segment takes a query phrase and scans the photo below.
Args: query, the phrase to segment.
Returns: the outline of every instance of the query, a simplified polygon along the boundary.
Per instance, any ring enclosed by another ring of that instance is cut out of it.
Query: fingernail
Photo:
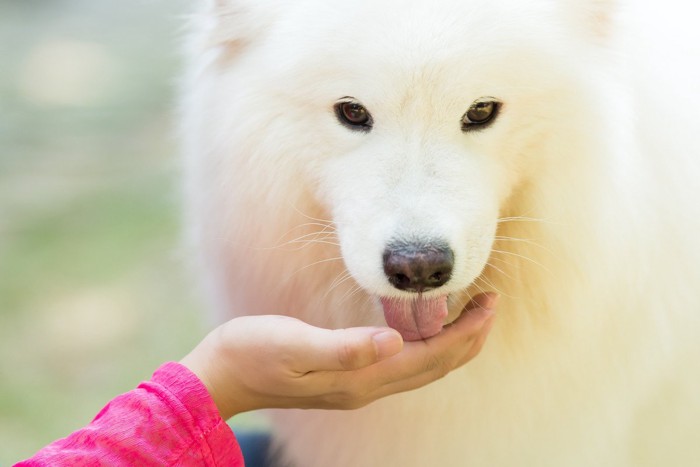
[[[499,294],[492,292],[481,294],[473,298],[474,303],[478,306],[475,308],[489,309],[493,312],[497,305],[500,298]]]
[[[496,293],[492,293],[490,294],[489,295],[490,301],[489,305],[485,308],[489,308],[494,312],[500,300],[500,295]]]
[[[388,330],[386,331],[381,331],[373,335],[372,338],[376,346],[378,359],[382,360],[392,356],[400,352],[403,347],[403,340],[401,336],[397,331]]]
[[[476,310],[478,311],[476,312],[480,313],[483,324],[484,323],[492,316],[493,316],[495,312],[494,308],[481,308]]]

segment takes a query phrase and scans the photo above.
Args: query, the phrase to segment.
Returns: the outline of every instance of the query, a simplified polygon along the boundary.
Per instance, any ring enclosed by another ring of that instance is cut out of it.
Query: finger
[[[473,359],[481,352],[486,343],[489,334],[495,322],[495,317],[491,316],[485,322],[472,344],[469,351],[462,358],[458,360],[454,368],[459,368]]]
[[[472,308],[462,316],[447,330],[428,340],[406,343],[402,352],[386,360],[355,371],[333,371],[308,373],[304,377],[307,387],[311,386],[322,393],[337,393],[363,394],[363,398],[370,401],[380,397],[421,387],[440,378],[455,368],[462,365],[476,356],[483,345],[490,328],[487,322],[492,314],[492,309]],[[490,305],[495,302],[489,298],[485,303]]]
[[[425,370],[405,379],[396,380],[383,385],[379,387],[368,396],[371,400],[375,400],[390,395],[417,389],[442,378],[452,371],[466,364],[478,355],[483,348],[490,330],[493,326],[494,318],[492,317],[487,319],[483,326],[477,335],[472,338],[467,351],[464,356],[453,362],[434,360],[424,366]]]
[[[484,324],[494,313],[499,297],[497,294],[489,293],[476,295],[466,306],[458,318],[451,323],[445,326],[440,334],[431,339],[425,341],[431,345],[448,346],[454,344],[453,339],[467,338],[471,337],[475,330],[479,330]]]
[[[413,378],[424,373],[434,373],[433,380],[437,378],[439,374],[445,374],[473,357],[470,353],[474,342],[480,337],[482,328],[493,314],[493,310],[488,308],[472,308],[467,310],[448,327],[439,334],[427,340],[406,343],[402,352],[390,359],[367,368],[360,376],[367,378],[368,383],[377,387],[396,382]],[[488,298],[486,304],[494,304],[495,298]],[[486,336],[487,332],[483,336],[484,341]]]
[[[398,332],[389,328],[352,328],[336,330],[330,330],[304,325],[307,332],[296,348],[296,360],[300,366],[296,370],[303,374],[322,371],[342,371],[357,370],[371,365],[399,353],[403,347],[403,340]],[[468,320],[461,316],[450,328],[457,325],[457,329],[442,333],[447,337],[440,337],[436,343],[432,343],[435,338],[431,339],[431,346],[444,341],[441,348],[449,346],[452,340],[459,338],[460,334],[471,332],[472,326],[478,326],[478,321],[483,318],[482,313],[495,303],[495,294],[480,294],[472,299],[462,315],[468,314]]]
[[[333,330],[314,328],[313,334],[305,343],[303,362],[306,366],[305,372],[356,370],[369,366],[399,353],[403,347],[403,340],[398,332],[389,328],[374,328],[364,327]]]
[[[495,310],[496,306],[499,299],[499,295],[493,292],[487,292],[485,293],[481,293],[471,298],[470,300],[464,308],[463,312],[478,308]]]

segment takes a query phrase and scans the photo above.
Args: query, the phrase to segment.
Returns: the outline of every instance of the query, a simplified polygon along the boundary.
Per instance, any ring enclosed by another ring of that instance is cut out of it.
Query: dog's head
[[[439,332],[447,314],[447,296],[466,288],[480,275],[489,259],[499,223],[513,194],[536,178],[556,179],[557,159],[568,156],[562,120],[569,126],[585,124],[585,98],[572,91],[584,80],[581,63],[590,59],[583,44],[600,41],[606,30],[607,1],[506,1],[373,2],[213,0],[204,37],[209,55],[202,66],[217,68],[216,93],[204,99],[212,140],[232,139],[267,168],[300,177],[291,183],[306,184],[333,217],[346,267],[363,289],[381,300],[387,321],[409,339],[425,338]]]

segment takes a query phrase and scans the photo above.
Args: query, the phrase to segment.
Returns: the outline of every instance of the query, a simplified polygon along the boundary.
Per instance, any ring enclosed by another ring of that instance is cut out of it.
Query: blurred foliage
[[[164,361],[180,359],[204,334],[200,311],[180,247],[178,153],[173,135],[176,79],[179,71],[179,46],[184,13],[191,3],[184,0],[0,0],[0,356],[0,465],[9,465],[88,422],[109,399],[134,387]]]

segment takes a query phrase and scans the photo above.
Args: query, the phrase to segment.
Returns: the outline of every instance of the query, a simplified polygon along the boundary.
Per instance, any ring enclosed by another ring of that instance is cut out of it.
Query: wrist
[[[222,419],[227,420],[237,414],[247,410],[237,407],[231,403],[233,393],[237,392],[233,384],[221,381],[222,367],[226,366],[225,357],[217,342],[216,330],[208,336],[179,362],[195,374],[206,388],[210,396],[217,408]]]

